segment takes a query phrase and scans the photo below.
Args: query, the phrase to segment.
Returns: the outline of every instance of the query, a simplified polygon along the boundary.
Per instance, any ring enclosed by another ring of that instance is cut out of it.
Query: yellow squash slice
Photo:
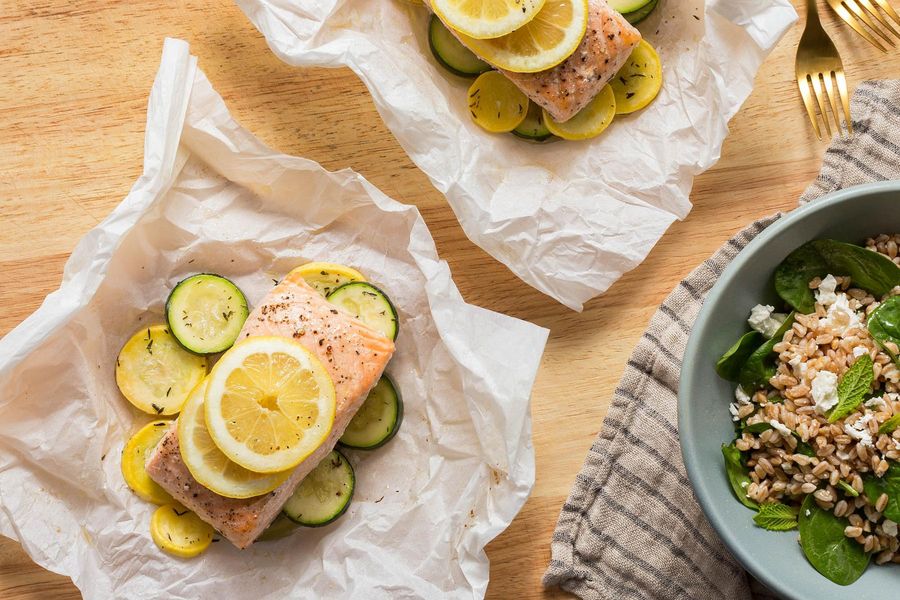
[[[469,88],[468,97],[470,114],[475,122],[487,131],[495,133],[503,133],[512,131],[526,118],[529,100],[512,82],[497,71],[488,71],[479,76]]]
[[[147,474],[145,467],[147,460],[159,442],[169,429],[172,424],[172,420],[157,420],[146,425],[131,437],[123,449],[121,469],[126,483],[142,500],[161,505],[173,502],[173,498]]]
[[[207,359],[185,350],[171,334],[165,325],[157,325],[137,332],[122,348],[116,362],[116,380],[119,388],[128,401],[142,411],[154,415],[173,415],[179,411],[193,388],[207,375]]]
[[[286,338],[260,336],[249,338],[237,344],[223,355],[210,374],[205,399],[206,424],[215,443],[227,457],[245,468],[258,473],[275,473],[288,470],[297,465],[322,444],[330,433],[335,415],[335,390],[330,376],[320,361],[300,344]]]
[[[347,266],[328,262],[310,262],[294,269],[288,275],[293,276],[298,275],[304,279],[306,283],[325,296],[335,289],[347,283],[355,281],[366,281],[365,277],[358,271]]]
[[[215,444],[207,429],[204,410],[204,398],[208,382],[204,381],[191,394],[184,406],[178,420],[178,437],[181,456],[192,475],[201,485],[223,496],[233,498],[246,498],[265,494],[275,489],[289,477],[291,471],[272,474],[261,474],[250,471],[231,461]]]
[[[159,548],[168,553],[183,558],[191,558],[200,554],[208,548],[212,541],[215,531],[212,526],[200,519],[196,514],[177,504],[168,504],[157,509],[151,517],[150,532],[153,540]]]
[[[612,121],[616,113],[616,102],[612,88],[608,84],[601,91],[589,104],[568,121],[561,123],[554,121],[550,115],[544,109],[544,120],[547,127],[553,134],[567,140],[582,140],[592,138],[603,132]]]
[[[580,45],[585,35],[588,19],[588,0],[547,0],[543,7],[533,20],[515,31],[495,39],[478,39],[460,34],[461,41],[476,54],[492,65],[512,72],[529,73],[542,71],[552,68],[567,59]]]
[[[646,40],[642,40],[633,50],[627,62],[610,82],[610,86],[614,92],[616,104],[616,114],[628,114],[644,108],[656,98],[662,86],[662,72],[660,59],[656,51]]]
[[[448,27],[473,38],[483,39],[500,37],[520,28],[536,17],[546,0],[431,0],[431,7]]]

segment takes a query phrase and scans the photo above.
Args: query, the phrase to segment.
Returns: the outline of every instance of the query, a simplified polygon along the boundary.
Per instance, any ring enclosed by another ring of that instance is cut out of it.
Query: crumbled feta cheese
[[[858,358],[864,355],[869,354],[869,350],[863,346],[855,346],[852,351],[854,357]]]
[[[889,536],[893,537],[897,536],[898,532],[898,527],[897,523],[889,519],[885,519],[882,523],[882,531]]]
[[[836,455],[840,460],[845,461],[850,459],[850,453],[844,450],[836,450]]]
[[[843,293],[838,293],[835,301],[828,307],[826,316],[819,320],[819,326],[831,329],[835,333],[842,336],[847,330],[860,327],[862,323],[857,312],[850,307],[850,301],[848,296]]]
[[[787,315],[780,313],[774,313],[774,306],[758,304],[752,308],[748,321],[751,328],[762,334],[767,338],[771,338],[783,323]]]
[[[750,482],[745,481],[740,483],[741,487],[744,488],[748,487],[749,483]]]
[[[790,436],[792,433],[790,429],[781,423],[774,419],[773,419],[768,422],[773,428],[780,433],[785,436]]]
[[[838,377],[833,373],[829,371],[819,371],[813,380],[811,392],[816,408],[819,413],[823,414],[835,406],[838,402],[838,395],[837,391]]]
[[[868,408],[882,409],[887,405],[882,397],[873,397],[865,402],[864,406]]]
[[[805,362],[803,357],[799,355],[796,355],[789,360],[789,364],[797,371],[801,378],[805,378],[807,374],[808,368],[808,364]]]
[[[820,305],[827,306],[832,304],[837,300],[837,296],[835,293],[837,286],[837,282],[834,276],[829,273],[821,282],[815,294],[816,300]]]
[[[729,410],[732,416],[732,420],[736,422],[740,420],[738,408],[738,403],[730,403]]]
[[[808,517],[811,515],[811,512],[808,508],[805,512],[805,516]]]
[[[873,419],[874,415],[870,414],[866,414],[851,425],[852,424],[844,423],[844,430],[847,435],[854,439],[858,440],[861,445],[866,446],[872,446],[872,437],[867,428],[867,423]]]
[[[735,390],[735,397],[739,405],[745,405],[751,403],[751,398],[743,388],[741,385],[738,385]]]

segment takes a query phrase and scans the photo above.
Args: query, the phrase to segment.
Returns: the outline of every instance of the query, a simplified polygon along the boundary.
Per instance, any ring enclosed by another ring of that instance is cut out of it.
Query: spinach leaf
[[[743,431],[749,433],[754,434],[758,434],[768,430],[773,429],[773,426],[769,423],[764,421],[743,427]]]
[[[811,241],[796,249],[775,270],[775,287],[777,292],[789,305],[803,313],[811,313],[814,309],[815,299],[814,292],[808,288],[809,282],[816,277],[823,277],[829,274],[840,276],[850,276],[855,286],[868,291],[877,296],[885,295],[895,286],[900,284],[900,268],[887,257],[854,244],[825,239]]]
[[[807,559],[816,570],[834,583],[841,585],[849,585],[858,579],[864,572],[869,564],[870,556],[866,554],[860,544],[844,535],[844,530],[848,521],[837,517],[832,512],[819,508],[811,494],[806,496],[801,507],[798,526],[800,535],[800,544]]]
[[[881,478],[871,474],[865,477],[863,481],[865,494],[871,504],[875,504],[880,496],[884,493],[888,494],[889,500],[887,505],[883,513],[886,518],[896,522],[900,522],[900,464],[892,461],[887,471]]]
[[[758,331],[750,331],[743,335],[716,363],[716,372],[722,378],[729,381],[737,382],[741,369],[749,357],[759,346],[764,338]]]
[[[874,370],[874,363],[867,353],[858,358],[842,377],[837,387],[838,401],[827,420],[832,423],[852,413],[863,401],[870,389],[875,377]]]
[[[893,416],[883,423],[881,425],[878,430],[878,434],[890,434],[900,426],[900,413]]]
[[[746,489],[752,481],[741,461],[741,452],[733,445],[722,444],[722,451],[725,461],[726,472],[731,486],[738,500],[747,507],[755,510],[758,509],[758,504],[746,496]]]
[[[795,452],[806,456],[812,457],[816,457],[817,455],[815,451],[811,445],[807,442],[803,442],[799,435],[794,432],[794,434],[798,442]]]
[[[781,341],[784,335],[793,324],[795,317],[795,313],[791,312],[773,336],[751,354],[741,369],[738,379],[740,384],[747,390],[753,390],[766,387],[770,378],[775,374],[772,355],[774,346]]]
[[[859,496],[859,492],[856,491],[850,484],[842,480],[838,480],[837,486],[843,490],[845,494],[849,496],[854,498]]]
[[[867,327],[871,336],[890,354],[892,359],[900,366],[900,358],[886,349],[885,343],[892,342],[900,347],[900,296],[893,296],[885,301],[872,312],[867,321]]]
[[[794,529],[798,526],[797,516],[794,510],[785,504],[777,503],[767,503],[760,505],[759,513],[754,516],[753,520],[758,526],[771,531],[786,531]]]

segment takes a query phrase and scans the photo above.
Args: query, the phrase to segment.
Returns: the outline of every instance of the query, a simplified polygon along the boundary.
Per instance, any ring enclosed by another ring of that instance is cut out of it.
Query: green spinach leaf
[[[723,379],[734,382],[738,381],[739,375],[742,368],[748,358],[759,346],[764,338],[758,331],[750,331],[743,335],[716,363],[716,372]]]
[[[777,503],[767,503],[760,505],[759,513],[753,517],[754,522],[759,526],[765,529],[773,531],[786,531],[794,529],[798,526],[797,516],[794,510],[785,504]]]
[[[777,292],[790,306],[803,313],[813,313],[815,302],[815,294],[807,285],[812,279],[830,274],[838,276],[850,276],[854,285],[878,296],[886,294],[895,286],[900,284],[900,268],[886,257],[857,245],[827,239],[811,241],[796,249],[775,270],[775,287]]]
[[[863,401],[870,389],[875,377],[874,370],[874,363],[867,353],[858,358],[842,377],[837,387],[838,402],[827,419],[832,423],[852,413]]]
[[[741,459],[741,452],[733,445],[722,444],[722,451],[725,462],[726,472],[731,486],[738,500],[747,507],[756,510],[758,509],[758,504],[747,497],[746,490],[751,482],[751,480],[746,469],[742,464]]]
[[[900,367],[900,358],[886,349],[885,344],[890,341],[900,346],[900,296],[893,296],[876,308],[868,318],[867,325],[870,334]]]
[[[896,522],[900,522],[900,464],[892,461],[886,473],[880,478],[871,474],[867,476],[863,479],[865,493],[870,503],[875,504],[882,494],[886,493],[889,498],[888,503],[883,513],[886,518]]]
[[[754,434],[758,434],[768,430],[773,429],[773,427],[770,423],[763,421],[751,425],[747,425],[743,427],[743,431],[749,433]]]
[[[870,558],[861,545],[843,534],[848,521],[837,517],[832,512],[819,508],[811,494],[806,496],[801,507],[798,524],[801,546],[807,559],[816,570],[834,583],[841,585],[850,585],[862,575],[868,566]]]
[[[817,455],[815,451],[811,445],[807,442],[803,442],[799,435],[794,432],[794,434],[798,442],[795,452],[806,456],[812,457],[816,457]]]
[[[881,425],[878,430],[878,434],[890,434],[900,426],[900,413],[893,416],[883,423]]]
[[[772,354],[775,345],[781,341],[784,335],[793,324],[795,315],[792,311],[773,336],[758,348],[750,355],[741,369],[738,379],[739,383],[747,390],[753,390],[763,388],[767,386],[770,378],[775,374],[774,362]]]

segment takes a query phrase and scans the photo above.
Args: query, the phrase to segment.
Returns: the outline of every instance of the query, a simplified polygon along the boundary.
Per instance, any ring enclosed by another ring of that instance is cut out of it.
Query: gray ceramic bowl
[[[734,439],[734,431],[728,405],[733,397],[734,385],[719,378],[714,369],[715,362],[747,328],[746,320],[751,307],[758,303],[776,301],[771,275],[775,268],[792,250],[811,239],[828,238],[859,243],[872,234],[900,232],[900,181],[859,186],[837,192],[797,210],[769,227],[748,245],[727,268],[709,294],[694,326],[685,352],[679,390],[679,431],[684,462],[697,497],[707,517],[733,555],[757,578],[776,593],[794,600],[816,600],[846,598],[857,600],[881,599],[900,596],[900,570],[897,565],[877,566],[872,563],[864,575],[849,587],[838,586],[816,572],[806,560],[797,541],[797,532],[769,532],[755,526],[752,520],[753,512],[736,501],[727,481],[720,446]]]

